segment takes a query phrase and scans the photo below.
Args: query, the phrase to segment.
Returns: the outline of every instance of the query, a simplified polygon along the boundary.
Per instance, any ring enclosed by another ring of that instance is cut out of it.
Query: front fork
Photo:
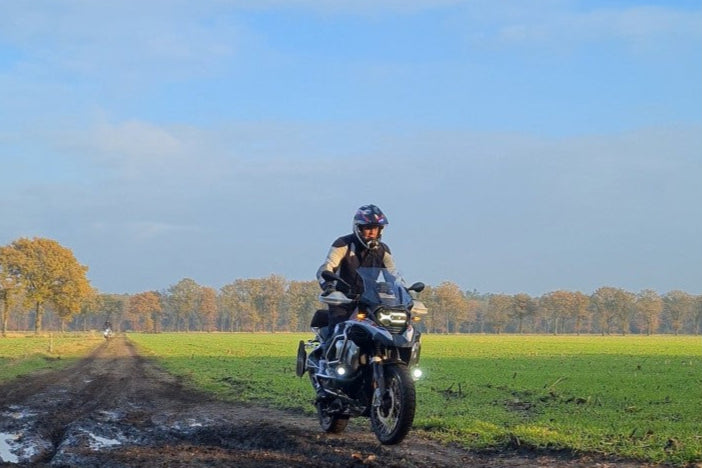
[[[372,358],[373,380],[375,388],[374,392],[373,397],[372,405],[376,408],[380,406],[382,402],[382,398],[385,392],[385,380],[384,373],[383,360],[380,355],[377,355]]]

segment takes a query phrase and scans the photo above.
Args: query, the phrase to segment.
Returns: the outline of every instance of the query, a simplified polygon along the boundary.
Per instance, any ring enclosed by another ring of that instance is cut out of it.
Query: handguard
[[[339,291],[334,291],[326,295],[324,294],[320,294],[319,299],[320,302],[331,305],[340,305],[349,304],[353,302],[353,300],[349,298],[344,294]]]

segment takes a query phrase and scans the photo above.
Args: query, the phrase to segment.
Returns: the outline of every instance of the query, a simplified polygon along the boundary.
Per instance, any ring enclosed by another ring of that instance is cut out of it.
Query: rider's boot
[[[324,401],[324,400],[328,399],[328,395],[324,390],[321,384],[315,379],[314,384],[316,395],[316,402]],[[325,359],[321,358],[319,362],[318,374],[326,375],[327,363]]]

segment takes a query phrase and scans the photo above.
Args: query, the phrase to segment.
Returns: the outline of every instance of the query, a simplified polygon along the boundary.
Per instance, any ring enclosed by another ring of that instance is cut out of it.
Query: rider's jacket
[[[350,292],[354,294],[362,292],[362,284],[355,271],[360,267],[377,267],[386,268],[394,272],[396,271],[394,261],[389,248],[385,243],[381,242],[377,249],[368,249],[361,244],[354,233],[337,238],[332,244],[324,262],[319,268],[316,275],[321,287],[326,281],[322,278],[322,271],[330,271],[337,274],[354,289]]]

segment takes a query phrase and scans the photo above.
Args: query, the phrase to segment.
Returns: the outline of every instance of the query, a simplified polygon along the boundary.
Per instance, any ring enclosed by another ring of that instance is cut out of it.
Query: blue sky
[[[373,202],[385,211],[391,223],[384,235],[408,281],[453,282],[468,291],[541,294],[563,288],[590,293],[602,286],[702,294],[702,6],[698,1],[502,1],[210,1],[94,2],[81,1],[4,2],[0,28],[0,245],[21,237],[51,237],[72,250],[100,292],[127,293],[164,289],[186,277],[216,289],[234,280],[280,274],[291,280],[310,280],[335,237],[348,233],[355,208]]]

